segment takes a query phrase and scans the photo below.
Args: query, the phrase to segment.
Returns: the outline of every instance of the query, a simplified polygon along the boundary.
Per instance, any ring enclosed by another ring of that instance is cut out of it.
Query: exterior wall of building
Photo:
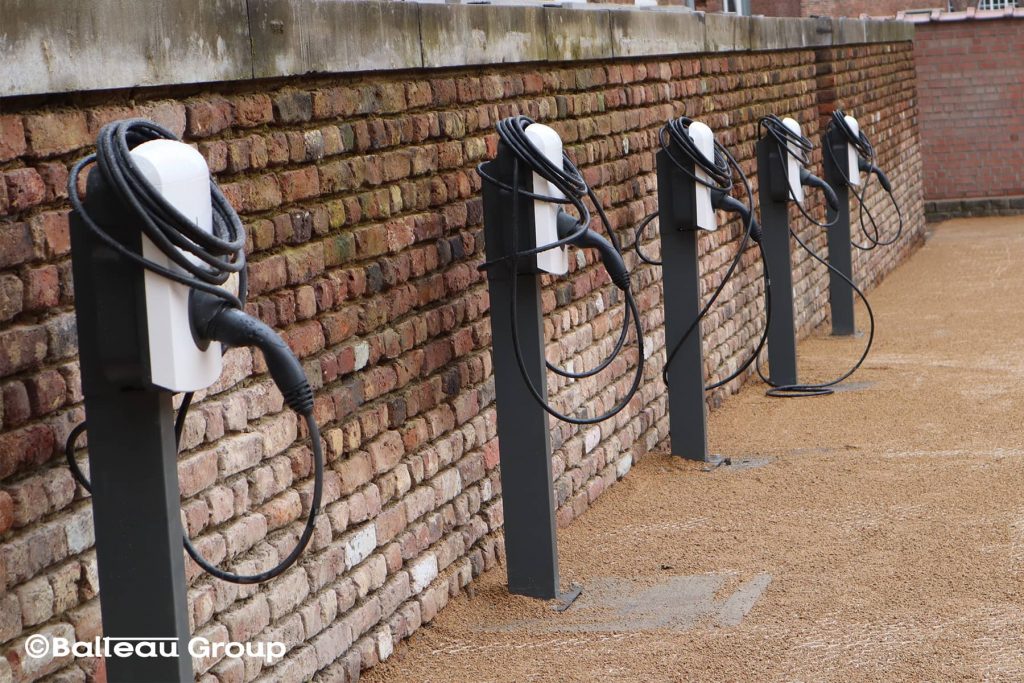
[[[894,16],[901,11],[921,9],[947,9],[947,0],[752,0],[752,13],[768,16],[788,16],[792,17],[829,16],[857,17],[862,15],[875,16]],[[976,6],[976,2],[971,5],[970,0],[953,0],[950,9],[965,10],[969,5]]]
[[[1017,200],[1012,207],[1006,198],[1024,196],[1024,126],[1020,111],[1024,95],[1024,65],[1019,58],[1024,52],[1024,10],[1017,10],[1019,17],[994,19],[970,18],[966,15],[945,14],[940,21],[917,23],[914,46],[919,78],[920,116],[926,199],[937,201],[981,200],[999,198],[996,202],[981,202],[978,208],[989,212],[1024,208]],[[939,207],[939,213],[961,211],[958,206]],[[970,213],[972,206],[961,209]]]
[[[895,16],[897,12],[915,9],[946,9],[946,0],[802,0],[802,16],[838,16],[855,17],[863,15],[874,16]]]
[[[285,659],[269,667],[252,658],[195,661],[200,681],[352,681],[425,623],[478,574],[503,562],[502,514],[488,313],[491,305],[479,266],[484,254],[478,163],[496,153],[495,121],[520,112],[556,127],[628,246],[636,221],[656,208],[653,154],[663,122],[682,113],[708,122],[741,162],[757,191],[754,152],[758,117],[769,112],[797,117],[818,141],[824,113],[837,104],[857,114],[880,151],[907,220],[903,239],[894,247],[858,255],[857,276],[869,285],[884,276],[922,240],[923,221],[912,45],[904,38],[890,42],[755,52],[747,45],[618,59],[570,58],[446,69],[419,68],[39,95],[4,100],[0,123],[0,648],[0,680],[103,680],[102,660],[29,659],[25,638],[35,632],[90,640],[102,632],[89,495],[75,485],[62,459],[63,440],[84,417],[76,346],[65,182],[70,165],[87,153],[103,123],[131,116],[151,117],[198,147],[248,228],[250,311],[281,332],[312,378],[328,463],[322,516],[310,547],[297,565],[267,585],[239,587],[210,578],[188,561],[189,619],[194,633],[219,641],[284,641],[290,649]],[[226,355],[223,379],[198,398],[183,431],[179,468],[185,528],[208,559],[236,571],[260,569],[291,547],[301,526],[310,484],[310,451],[294,415],[285,409],[259,354],[238,348]],[[659,373],[665,357],[661,276],[628,253],[650,361],[641,392],[618,417],[588,429],[552,422],[558,524],[567,525],[668,435],[665,392]],[[549,279],[543,297],[551,360],[589,366],[611,349],[624,314],[622,299],[592,254],[580,254],[567,277]],[[718,306],[703,326],[708,373],[719,376],[744,358],[761,331],[760,267],[752,249],[723,297],[740,310],[731,318]],[[632,348],[609,371],[570,386],[553,377],[548,389],[557,404],[607,409],[628,384],[638,355]],[[827,316],[827,275],[804,254],[793,252],[800,332],[807,333]],[[735,251],[742,230],[736,220],[700,240],[707,287],[715,286]],[[825,232],[797,221],[797,230],[814,246],[824,250]],[[895,229],[893,212],[881,206],[883,231]],[[740,386],[739,380],[709,398],[713,405]],[[822,200],[813,195],[808,210],[823,217]],[[658,253],[653,227],[646,248]]]

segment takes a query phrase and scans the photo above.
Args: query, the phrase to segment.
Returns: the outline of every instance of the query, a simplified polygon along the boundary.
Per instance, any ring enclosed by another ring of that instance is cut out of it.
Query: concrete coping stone
[[[901,20],[746,17],[690,11],[681,7],[643,7],[566,2],[547,4],[517,2],[459,3],[349,0],[165,0],[158,3],[118,0],[62,3],[58,12],[51,0],[0,0],[0,97],[343,73],[425,69],[480,65],[634,58],[707,53],[777,50],[913,40],[913,23]]]

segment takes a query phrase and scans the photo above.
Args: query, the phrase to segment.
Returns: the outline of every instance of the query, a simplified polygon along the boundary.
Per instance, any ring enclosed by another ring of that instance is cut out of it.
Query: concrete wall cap
[[[0,0],[5,32],[0,41],[0,97],[151,86],[288,77],[307,74],[385,71],[529,62],[554,62],[723,52],[796,49],[821,46],[912,40],[915,17],[908,21],[748,17],[698,12],[681,7],[640,8],[626,5],[565,2],[549,5],[500,1],[483,4],[359,0],[168,0],[158,3],[140,3],[135,0],[97,0],[65,4],[55,13],[49,0]]]

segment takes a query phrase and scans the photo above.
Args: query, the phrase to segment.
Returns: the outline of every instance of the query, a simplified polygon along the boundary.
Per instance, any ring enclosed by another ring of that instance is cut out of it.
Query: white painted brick
[[[364,525],[349,535],[345,541],[345,555],[346,569],[350,569],[357,565],[369,556],[376,547],[377,543],[375,526],[372,522]]]

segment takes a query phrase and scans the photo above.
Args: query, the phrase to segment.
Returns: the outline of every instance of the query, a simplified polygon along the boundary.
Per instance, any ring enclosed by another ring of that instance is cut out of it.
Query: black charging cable
[[[498,121],[497,128],[498,136],[513,154],[512,184],[507,183],[489,173],[486,162],[479,165],[477,170],[482,179],[510,192],[512,196],[512,252],[501,258],[483,263],[480,268],[485,270],[503,262],[510,269],[510,317],[516,361],[527,388],[533,397],[546,412],[560,420],[577,425],[597,424],[613,416],[626,407],[638,390],[643,374],[644,359],[642,323],[621,253],[621,245],[600,202],[577,168],[564,153],[560,164],[554,163],[539,150],[526,135],[526,128],[535,122],[526,116],[515,116]],[[597,249],[613,283],[623,292],[626,303],[622,331],[611,353],[594,368],[577,373],[562,369],[547,361],[546,367],[561,376],[574,379],[591,377],[607,367],[623,350],[631,321],[635,329],[639,353],[633,381],[625,396],[614,406],[603,414],[594,417],[582,418],[564,414],[548,404],[531,380],[522,355],[519,334],[517,296],[520,261],[544,251],[570,244]],[[558,240],[552,243],[519,250],[519,197],[573,206],[577,210],[579,218],[560,210],[558,216]],[[520,187],[520,163],[552,184],[565,196],[557,197],[531,192]],[[592,216],[583,198],[588,196],[594,204],[609,239],[605,240],[588,228]]]
[[[741,375],[757,358],[767,341],[770,301],[768,295],[769,275],[761,241],[761,229],[754,216],[753,197],[749,180],[732,154],[716,140],[712,159],[707,157],[696,145],[689,133],[689,127],[694,121],[686,116],[668,121],[659,134],[659,140],[666,155],[678,169],[694,181],[710,189],[716,208],[727,208],[741,213],[744,219],[744,231],[740,244],[721,281],[684,333],[668,353],[662,372],[663,383],[669,386],[668,373],[670,366],[689,337],[696,331],[735,273],[750,242],[755,242],[761,250],[765,285],[766,323],[755,349],[737,369],[724,378],[705,386],[705,392],[725,385]],[[644,257],[639,245],[643,230],[657,214],[645,218],[638,226],[635,233],[634,249],[642,260],[652,265],[662,265],[662,262]],[[733,177],[734,171],[740,179],[747,197],[746,206],[728,194],[734,186]],[[709,177],[707,181],[694,172],[697,167]]]
[[[641,261],[653,266],[663,266],[663,261],[655,259],[645,254],[642,248],[642,240],[644,232],[649,224],[655,219],[659,217],[659,212],[655,211],[644,217],[636,227],[634,231],[634,240],[633,244],[635,253]]]
[[[287,405],[305,420],[311,441],[314,469],[314,484],[311,505],[302,534],[290,554],[270,570],[250,575],[241,575],[221,570],[204,559],[185,534],[182,539],[187,553],[203,570],[219,579],[240,584],[258,583],[276,577],[293,565],[307,546],[313,534],[322,498],[324,471],[323,454],[319,429],[313,414],[314,396],[300,363],[277,333],[242,310],[246,296],[245,232],[240,220],[211,177],[210,188],[213,205],[213,234],[207,233],[176,209],[148,181],[131,158],[130,151],[141,143],[161,139],[179,141],[173,133],[150,121],[135,119],[107,124],[99,134],[96,153],[76,163],[68,176],[69,200],[86,229],[121,256],[144,269],[190,287],[190,315],[193,332],[198,339],[221,342],[229,346],[255,346],[263,352],[271,376],[281,390]],[[138,218],[140,229],[182,272],[165,267],[134,252],[115,239],[90,217],[78,193],[78,178],[85,167],[93,163],[115,195]],[[91,485],[75,459],[75,442],[87,428],[85,421],[71,430],[65,445],[65,457],[75,480],[91,493]],[[186,392],[175,419],[175,443],[180,446],[180,438],[194,394]],[[238,296],[221,287],[234,272],[239,274]],[[182,251],[200,261],[200,265],[183,255]]]
[[[870,326],[867,342],[861,356],[851,368],[836,379],[824,383],[774,384],[762,371],[759,352],[756,363],[756,369],[760,378],[771,387],[766,393],[768,396],[791,398],[829,395],[835,392],[833,387],[851,376],[861,367],[872,347],[875,330],[874,315],[866,296],[860,288],[848,277],[820,256],[805,243],[791,227],[789,233],[810,256],[847,282],[864,303],[868,313]],[[760,119],[759,127],[763,134],[771,137],[780,145],[780,171],[786,179],[789,197],[799,208],[804,217],[815,226],[827,228],[835,224],[836,219],[828,223],[821,223],[811,217],[796,198],[788,179],[788,169],[783,155],[783,151],[797,149],[805,153],[796,156],[802,167],[808,160],[806,153],[813,149],[813,144],[806,138],[795,133],[780,119],[773,114]],[[815,177],[813,185],[823,190],[831,203],[836,203],[835,194],[828,185]],[[865,138],[864,142],[870,147]]]
[[[858,154],[858,169],[867,173],[863,186],[859,191],[847,171],[846,165],[838,162],[830,145],[825,145],[825,152],[858,202],[858,219],[862,234],[867,240],[867,244],[851,241],[855,248],[866,251],[882,246],[889,246],[898,241],[904,231],[904,217],[900,206],[896,199],[890,182],[887,176],[877,165],[877,152],[865,133],[861,130],[855,133],[847,122],[843,111],[838,109],[833,111],[827,130],[838,130]],[[897,229],[895,235],[888,239],[883,239],[875,216],[867,205],[868,189],[872,176],[877,177],[880,185],[889,198],[897,214]],[[871,226],[870,233],[865,222],[865,214]]]

